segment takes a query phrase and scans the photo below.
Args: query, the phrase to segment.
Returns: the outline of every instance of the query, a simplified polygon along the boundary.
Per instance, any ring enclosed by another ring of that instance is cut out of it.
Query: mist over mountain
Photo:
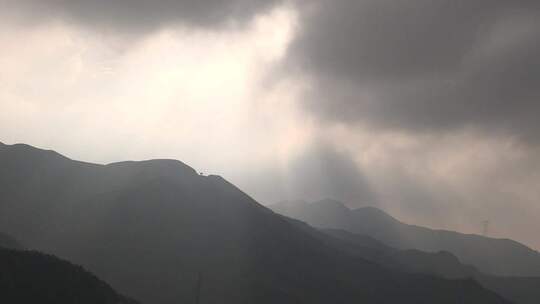
[[[443,303],[511,303],[498,295],[484,288],[472,279],[449,279],[387,267],[366,259],[354,252],[342,250],[323,233],[306,225],[301,226],[267,209],[219,176],[203,176],[183,163],[172,160],[158,160],[97,165],[73,161],[55,152],[41,150],[25,145],[1,145],[0,151],[0,230],[12,235],[30,248],[53,254],[89,269],[120,292],[147,303],[190,303],[199,298],[201,303]]]
[[[496,276],[483,273],[473,266],[464,264],[453,254],[445,251],[431,252],[426,252],[414,249],[399,250],[386,245],[368,236],[351,233],[344,230],[332,229],[323,229],[325,233],[339,240],[339,242],[331,241],[336,247],[356,254],[376,263],[407,272],[429,274],[451,279],[472,278],[486,288],[499,294],[517,304],[536,304],[540,296],[540,277],[520,277]]]
[[[540,277],[514,277],[496,276],[483,273],[473,266],[464,264],[453,254],[445,251],[427,252],[414,249],[397,249],[387,245],[369,236],[353,233],[339,229],[319,229],[322,233],[316,233],[308,224],[292,218],[286,218],[293,224],[321,241],[328,246],[389,268],[410,273],[425,274],[451,279],[473,279],[484,287],[497,293],[517,304],[536,304],[540,296]]]
[[[413,225],[404,224],[383,211],[373,207],[350,209],[340,202],[328,200],[311,203],[301,202],[284,202],[270,206],[275,212],[304,221],[316,227],[342,229],[351,232],[370,236],[393,247],[401,249],[416,249],[429,252],[446,251],[450,252],[457,256],[463,263],[472,265],[482,272],[489,274],[508,276],[540,276],[540,253],[512,240],[504,239],[497,239],[476,235],[464,234],[451,231],[435,230]]]

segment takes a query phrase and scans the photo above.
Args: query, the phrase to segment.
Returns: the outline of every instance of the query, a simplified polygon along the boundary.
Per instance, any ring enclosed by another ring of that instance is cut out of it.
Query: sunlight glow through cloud
[[[246,29],[219,32],[188,28],[166,28],[137,41],[123,41],[105,34],[59,24],[16,31],[4,29],[0,34],[0,42],[7,47],[0,50],[3,69],[0,73],[2,111],[0,124],[9,141],[25,141],[65,151],[69,156],[100,162],[116,161],[127,157],[137,159],[156,157],[160,153],[167,153],[161,157],[179,158],[208,170],[220,170],[223,163],[248,162],[279,156],[302,141],[295,135],[298,131],[293,99],[300,85],[291,80],[267,81],[268,74],[284,55],[295,31],[296,13],[288,7],[280,7],[265,15],[256,16]],[[211,160],[201,154],[201,150],[219,153]],[[111,155],[107,148],[110,144],[122,148]],[[88,157],[83,150],[92,146],[98,149]],[[168,146],[167,150],[153,151],[155,146]],[[290,127],[292,132],[283,132]]]

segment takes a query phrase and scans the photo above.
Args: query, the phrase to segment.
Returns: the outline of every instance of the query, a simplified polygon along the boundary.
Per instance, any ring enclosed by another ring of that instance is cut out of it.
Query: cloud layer
[[[0,0],[0,7],[2,7],[3,15],[27,23],[61,20],[65,22],[116,32],[140,33],[176,24],[186,24],[191,26],[215,28],[230,23],[247,21],[253,16],[274,7],[280,0],[200,0],[196,1],[186,0],[158,0],[154,1],[138,0],[72,0],[68,1],[56,0],[22,0],[18,1]]]
[[[470,126],[493,130],[536,141],[540,139],[540,127],[536,115],[540,110],[540,4],[536,1],[466,0],[423,0],[411,1],[340,0],[336,1],[318,1],[304,11],[301,32],[291,47],[290,61],[313,81],[313,89],[304,102],[310,111],[326,121],[365,125],[377,128],[407,130],[414,132],[444,132]]]

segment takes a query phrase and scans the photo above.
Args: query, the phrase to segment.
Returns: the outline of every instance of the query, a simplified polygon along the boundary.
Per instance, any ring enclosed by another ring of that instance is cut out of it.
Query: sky
[[[484,220],[490,220],[488,236],[515,239],[540,250],[540,143],[540,2],[533,0],[420,0],[402,1],[380,0],[157,0],[153,1],[133,0],[0,0],[0,141],[7,144],[22,143],[55,150],[71,158],[98,163],[159,158],[176,158],[205,173],[222,175],[265,205],[284,200],[316,200],[333,197],[351,207],[378,206],[408,223],[481,234]]]

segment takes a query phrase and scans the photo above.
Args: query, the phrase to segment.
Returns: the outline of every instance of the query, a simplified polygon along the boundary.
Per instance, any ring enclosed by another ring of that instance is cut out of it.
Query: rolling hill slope
[[[108,304],[137,304],[137,302],[119,295],[108,285],[81,267],[55,257],[34,251],[25,251],[13,249],[11,245],[18,244],[13,238],[9,237],[9,243],[3,243],[0,249],[0,303],[22,303],[67,304],[77,303],[82,304],[93,304],[97,303]],[[0,242],[9,236],[2,234]]]
[[[384,267],[356,255],[336,249],[314,235],[321,233],[313,228],[303,229],[262,206],[220,176],[201,176],[180,161],[160,160],[97,165],[73,161],[54,152],[41,150],[26,145],[0,146],[0,183],[7,186],[0,188],[0,230],[12,234],[29,247],[60,256],[81,265],[95,273],[120,291],[148,303],[189,303],[199,296],[202,303],[390,303],[475,303],[510,303],[470,279],[445,279],[423,274],[414,274]]]
[[[295,202],[289,203],[285,202],[271,206],[275,212],[304,221],[316,227],[324,228],[341,229],[351,232],[372,237],[390,246],[400,249],[415,249],[429,252],[448,251],[458,257],[461,262],[474,266],[484,273],[505,276],[540,276],[540,253],[512,240],[504,239],[498,239],[443,230],[435,230],[403,223],[379,209],[371,207],[350,209],[338,201],[324,200],[315,203]]]

